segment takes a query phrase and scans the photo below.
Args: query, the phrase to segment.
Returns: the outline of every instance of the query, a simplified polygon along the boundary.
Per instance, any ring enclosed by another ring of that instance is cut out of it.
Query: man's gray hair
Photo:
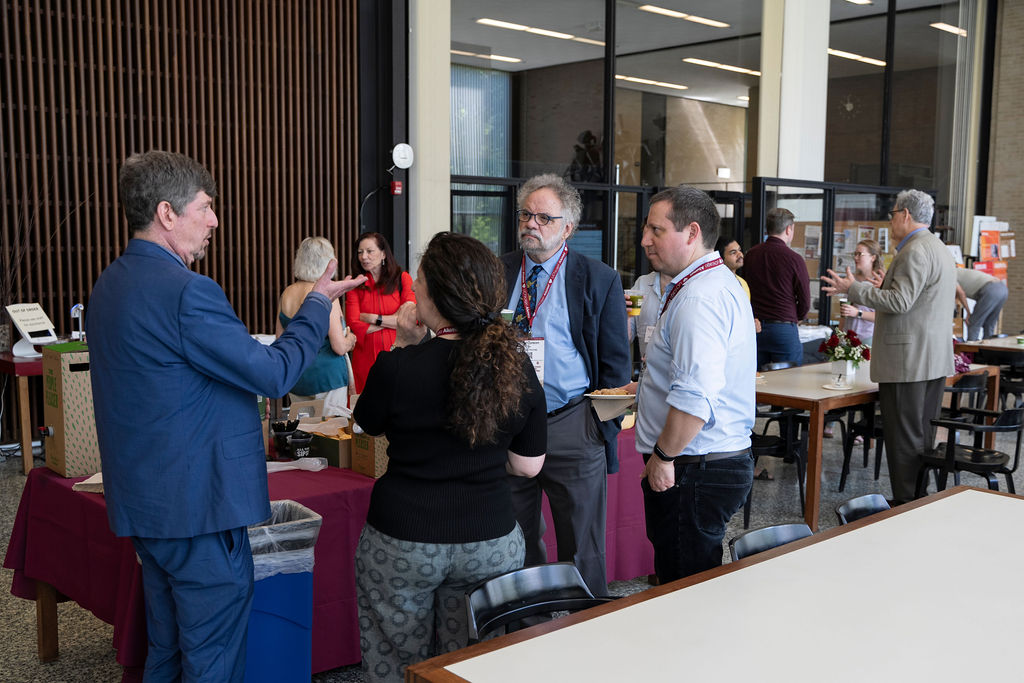
[[[154,219],[158,203],[168,201],[175,213],[181,216],[199,192],[203,191],[213,199],[217,196],[216,186],[209,172],[195,160],[180,154],[157,150],[133,154],[123,164],[119,172],[119,198],[125,214],[129,229],[132,234],[145,230]]]
[[[895,202],[895,209],[907,209],[913,221],[930,226],[934,213],[934,199],[929,195],[922,191],[914,189],[909,189],[900,192],[897,196]]]
[[[311,282],[316,282],[323,273],[331,259],[336,257],[334,248],[331,242],[325,238],[317,236],[304,239],[297,250],[293,265],[293,273],[296,280]]]
[[[519,190],[517,197],[518,208],[522,209],[525,202],[529,195],[538,190],[546,188],[551,190],[557,197],[562,205],[562,215],[565,222],[572,225],[575,230],[578,225],[582,211],[582,203],[580,195],[576,188],[569,183],[563,178],[554,174],[542,174],[528,179]]]

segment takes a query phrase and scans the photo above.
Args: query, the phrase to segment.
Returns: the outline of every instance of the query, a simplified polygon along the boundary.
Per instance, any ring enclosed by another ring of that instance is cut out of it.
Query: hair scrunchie
[[[477,327],[484,328],[493,323],[498,316],[497,312],[492,311],[485,315],[475,319],[474,323]]]

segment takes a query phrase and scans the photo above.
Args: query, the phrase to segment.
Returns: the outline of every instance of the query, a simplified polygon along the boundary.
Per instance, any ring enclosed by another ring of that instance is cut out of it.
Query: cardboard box
[[[334,437],[330,437],[314,433],[310,448],[310,457],[324,457],[330,466],[344,468],[351,468],[352,464],[352,436],[346,432]]]
[[[86,345],[80,341],[43,347],[44,417],[46,426],[52,431],[45,446],[47,467],[65,477],[89,476],[102,470],[97,438],[89,364],[89,353]]]
[[[294,401],[290,404],[288,416],[289,420],[297,420],[301,423],[315,422],[317,423],[322,421],[324,416],[324,402],[321,398],[309,401]]]
[[[388,463],[387,449],[388,443],[386,436],[374,437],[363,433],[353,434],[351,442],[351,469],[371,477],[378,478],[386,472]]]

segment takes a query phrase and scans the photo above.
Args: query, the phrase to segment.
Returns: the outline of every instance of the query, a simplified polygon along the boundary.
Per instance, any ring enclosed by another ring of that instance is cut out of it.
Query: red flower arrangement
[[[852,331],[835,330],[829,338],[822,342],[818,349],[830,361],[852,361],[857,368],[860,362],[870,360],[870,348]]]

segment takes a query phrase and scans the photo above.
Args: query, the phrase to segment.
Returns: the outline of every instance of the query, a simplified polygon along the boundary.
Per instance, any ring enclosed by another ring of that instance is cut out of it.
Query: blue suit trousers
[[[246,657],[246,636],[254,589],[253,561],[246,528],[241,527],[189,538],[163,539],[133,537],[132,541],[141,560],[149,646],[145,669],[145,682],[150,683],[177,681],[243,682]]]

